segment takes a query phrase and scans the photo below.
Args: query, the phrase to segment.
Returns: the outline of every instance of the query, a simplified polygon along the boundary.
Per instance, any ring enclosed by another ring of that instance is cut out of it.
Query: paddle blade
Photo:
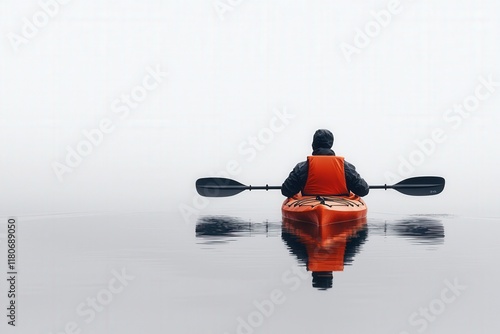
[[[248,187],[234,180],[225,178],[215,177],[209,177],[207,178],[201,178],[196,181],[196,188],[199,195],[206,197],[227,197],[235,195],[247,189]]]
[[[433,176],[423,176],[419,177],[414,177],[406,179],[390,187],[402,193],[407,195],[418,196],[423,196],[436,195],[442,192],[444,188],[445,184],[445,179],[441,177]]]

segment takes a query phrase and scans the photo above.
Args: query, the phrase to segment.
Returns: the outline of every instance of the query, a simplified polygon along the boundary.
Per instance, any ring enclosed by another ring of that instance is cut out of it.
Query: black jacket
[[[297,164],[283,184],[281,190],[282,194],[287,197],[291,197],[304,189],[307,180],[308,172],[308,164],[306,160]],[[367,195],[369,191],[369,187],[365,180],[356,172],[355,166],[345,161],[344,162],[344,166],[346,183],[348,190],[359,196],[363,196]],[[313,151],[312,155],[336,155],[332,149],[320,148]]]

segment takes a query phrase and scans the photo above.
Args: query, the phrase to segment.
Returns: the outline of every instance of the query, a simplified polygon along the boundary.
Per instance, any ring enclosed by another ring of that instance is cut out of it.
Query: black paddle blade
[[[206,197],[227,197],[235,195],[249,188],[248,187],[234,180],[225,178],[217,177],[208,177],[206,178],[201,178],[196,181],[196,188],[199,195]]]
[[[442,192],[444,188],[445,184],[445,179],[441,177],[435,176],[422,176],[420,177],[414,177],[406,179],[394,185],[390,188],[394,189],[402,193],[407,195],[418,196],[423,196],[436,195]]]

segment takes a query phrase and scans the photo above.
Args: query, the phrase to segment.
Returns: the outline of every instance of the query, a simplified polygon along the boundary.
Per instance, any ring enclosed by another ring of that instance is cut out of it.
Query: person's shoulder
[[[355,166],[351,163],[344,159],[344,164],[346,168],[351,168],[355,169]]]
[[[302,161],[298,163],[297,163],[294,169],[297,170],[301,170],[307,167],[307,161]]]

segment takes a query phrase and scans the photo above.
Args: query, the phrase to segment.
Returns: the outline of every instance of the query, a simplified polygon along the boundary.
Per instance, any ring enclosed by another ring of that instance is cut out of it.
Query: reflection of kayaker
[[[313,150],[312,155],[307,157],[307,161],[298,163],[284,182],[281,188],[282,194],[288,198],[282,206],[282,212],[284,217],[297,220],[311,222],[321,225],[336,222],[362,218],[366,216],[366,206],[359,196],[365,196],[369,191],[369,187],[365,180],[357,173],[355,167],[341,157],[335,156],[335,152],[331,148],[334,140],[333,135],[329,130],[319,129],[314,133],[312,145]]]
[[[333,272],[343,271],[345,265],[350,265],[363,244],[367,241],[369,231],[370,236],[399,237],[419,245],[440,245],[444,243],[445,234],[444,227],[438,216],[430,215],[410,216],[399,220],[377,222],[372,220],[367,224],[366,218],[323,225],[312,224],[283,218],[283,222],[252,222],[229,216],[203,216],[197,222],[195,231],[198,243],[214,247],[226,245],[230,242],[242,238],[260,235],[271,237],[281,237],[287,246],[291,254],[296,256],[312,275],[312,286],[319,289],[330,289],[333,285]]]
[[[227,242],[236,238],[249,237],[260,235],[268,237],[276,237],[282,234],[284,228],[295,228],[295,230],[302,230],[311,235],[315,235],[322,238],[327,238],[329,232],[335,229],[335,226],[326,226],[320,229],[319,226],[311,224],[301,224],[285,218],[283,222],[268,222],[270,221],[256,222],[246,221],[236,217],[226,216],[203,216],[198,219],[195,230],[196,237],[211,243]],[[414,244],[425,245],[440,245],[444,243],[445,235],[444,227],[439,215],[413,215],[401,219],[393,220],[378,221],[373,219],[367,224],[367,228],[372,236],[399,237],[409,241]],[[354,222],[345,222],[345,224],[336,223],[338,227],[345,226],[355,226]]]
[[[344,271],[344,264],[350,264],[353,260],[354,256],[359,250],[360,245],[364,243],[367,237],[366,218],[321,226],[314,224],[296,221],[285,218],[283,220],[282,237],[292,254],[296,255],[298,259],[306,265],[306,269],[312,273],[312,286],[324,290],[331,288],[333,285],[333,272],[338,271]]]

